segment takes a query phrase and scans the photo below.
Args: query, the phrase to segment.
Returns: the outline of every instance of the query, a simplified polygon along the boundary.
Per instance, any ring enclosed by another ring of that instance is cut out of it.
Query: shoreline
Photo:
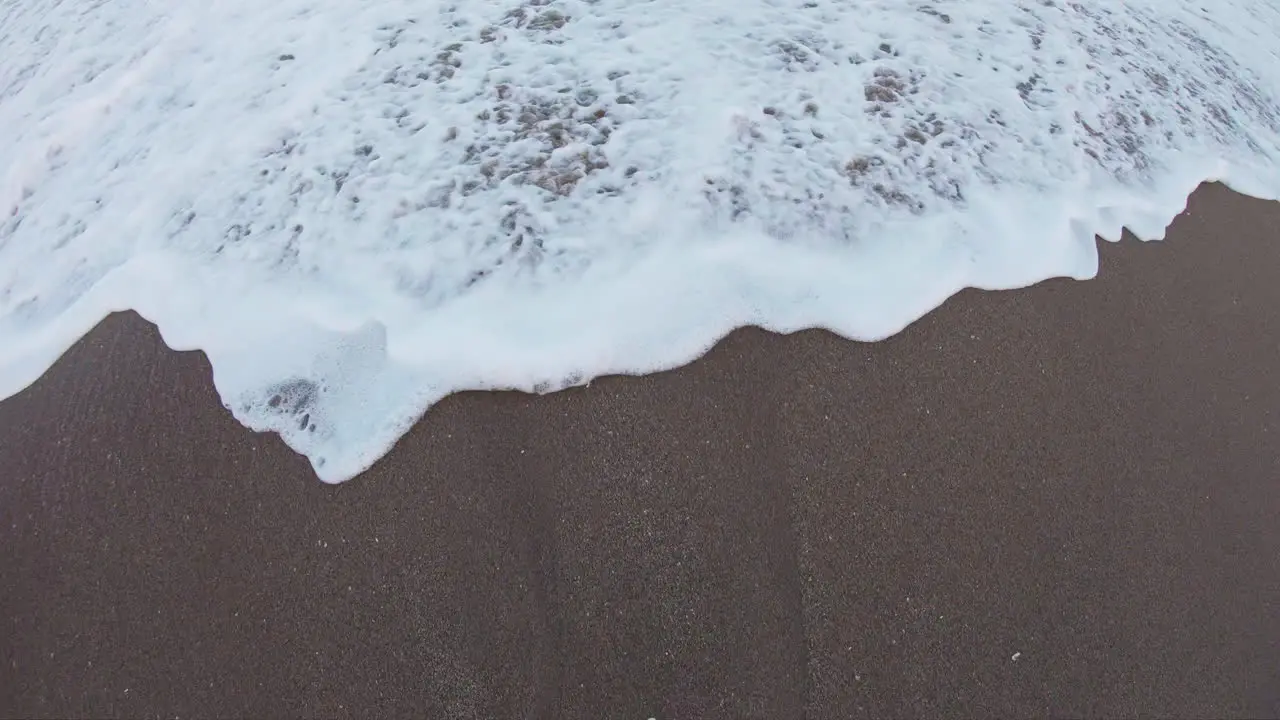
[[[109,316],[31,387],[0,404],[0,545],[5,546],[0,715],[364,715],[620,717],[846,717],[863,714],[1262,716],[1280,713],[1280,387],[1272,381],[1280,364],[1280,206],[1209,185],[1199,188],[1161,243],[1100,242],[1101,270],[1094,281],[1051,280],[1021,291],[964,291],[898,334],[878,343],[855,343],[818,330],[783,336],[738,329],[689,366],[652,375],[607,377],[559,393],[463,392],[440,401],[370,471],[329,487],[276,436],[251,433],[222,408],[202,353],[168,351],[154,328],[132,313]]]

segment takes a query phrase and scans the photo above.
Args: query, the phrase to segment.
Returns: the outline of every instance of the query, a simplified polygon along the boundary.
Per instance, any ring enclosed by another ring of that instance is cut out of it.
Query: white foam
[[[367,469],[433,401],[465,387],[550,391],[606,373],[643,373],[687,363],[736,326],[754,323],[783,333],[817,325],[865,341],[892,335],[963,287],[1015,288],[1053,276],[1092,277],[1098,266],[1093,236],[1159,238],[1198,182],[1218,179],[1257,197],[1280,198],[1280,11],[1264,0],[1216,0],[1209,9],[1182,0],[932,0],[497,0],[282,0],[176,4],[137,0],[90,3],[0,0],[0,398],[22,390],[107,313],[132,307],[158,325],[168,345],[208,352],[219,392],[236,417],[253,429],[277,431],[332,483]]]

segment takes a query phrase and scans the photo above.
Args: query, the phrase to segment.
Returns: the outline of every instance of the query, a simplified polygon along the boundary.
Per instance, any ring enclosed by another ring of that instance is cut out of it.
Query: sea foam
[[[1016,288],[1053,276],[1091,278],[1098,268],[1094,236],[1159,238],[1198,183],[1217,179],[1256,197],[1280,198],[1280,10],[1265,0],[966,0],[377,0],[223,0],[208,3],[7,1],[0,13],[0,398],[21,391],[107,313],[132,307],[156,324],[171,347],[206,351],[224,404],[248,427],[279,432],[330,483],[349,479],[373,463],[435,400],[463,388],[551,391],[604,374],[649,372],[687,363],[734,327],[751,324],[783,332],[818,326],[864,341],[890,336],[964,287]]]

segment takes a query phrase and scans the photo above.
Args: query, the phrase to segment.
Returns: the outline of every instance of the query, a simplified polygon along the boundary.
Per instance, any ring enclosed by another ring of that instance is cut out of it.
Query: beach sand
[[[1070,715],[1223,717],[1280,715],[1280,206],[1208,185],[1197,192],[1164,243],[1104,243],[1098,280],[1057,280],[1014,292],[965,291],[893,339],[865,345],[815,330],[781,337],[751,328],[735,332],[692,366],[646,378],[605,378],[560,394],[464,393],[442,401],[373,470],[341,486],[326,486],[276,437],[247,431],[220,404],[203,354],[170,352],[151,326],[132,313],[110,316],[29,390],[0,404],[0,716],[356,716],[588,718],[798,718]]]

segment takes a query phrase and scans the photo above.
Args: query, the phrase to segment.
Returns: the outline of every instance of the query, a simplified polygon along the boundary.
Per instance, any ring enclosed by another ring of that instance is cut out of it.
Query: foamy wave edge
[[[651,373],[676,368],[697,359],[735,328],[755,325],[781,334],[821,327],[855,341],[875,341],[894,335],[964,288],[1008,291],[1055,277],[1090,279],[1098,273],[1096,237],[1117,242],[1126,227],[1142,240],[1159,240],[1199,184],[1218,181],[1238,192],[1265,200],[1280,200],[1280,174],[1206,158],[1188,162],[1143,191],[1114,183],[1094,190],[1091,202],[1079,203],[990,191],[949,216],[930,218],[935,241],[921,243],[917,253],[879,253],[889,265],[869,263],[878,238],[844,254],[742,235],[682,251],[676,264],[661,249],[623,274],[589,274],[574,287],[534,295],[515,305],[498,290],[480,290],[414,322],[391,325],[338,304],[337,298],[282,296],[270,287],[236,287],[176,254],[158,251],[136,256],[106,275],[55,320],[0,352],[0,400],[10,398],[36,381],[75,343],[112,312],[133,310],[157,326],[170,349],[204,351],[212,364],[215,387],[237,420],[255,431],[277,431],[291,448],[309,458],[320,480],[337,484],[368,470],[437,401],[457,391],[507,389],[543,393],[583,384],[603,375]],[[997,234],[1008,241],[993,244],[1007,252],[961,257],[968,233]],[[1034,244],[1015,242],[1034,234]]]

